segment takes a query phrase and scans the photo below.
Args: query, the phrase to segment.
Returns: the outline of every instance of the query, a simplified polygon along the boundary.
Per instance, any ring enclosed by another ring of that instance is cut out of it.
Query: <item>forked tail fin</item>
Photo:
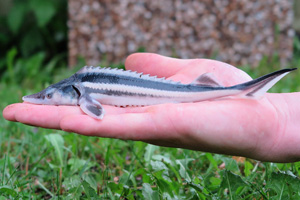
[[[245,91],[241,93],[242,96],[248,98],[259,98],[263,96],[268,90],[282,78],[290,72],[297,69],[298,68],[293,68],[291,69],[283,69],[266,75],[248,82],[243,83],[238,85],[233,86],[234,90],[235,89]]]

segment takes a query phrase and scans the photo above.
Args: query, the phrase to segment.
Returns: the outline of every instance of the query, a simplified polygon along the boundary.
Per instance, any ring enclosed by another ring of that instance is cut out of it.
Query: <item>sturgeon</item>
[[[230,96],[238,96],[242,98],[250,98],[257,99],[263,96],[274,84],[291,71],[297,68],[287,69],[283,69],[244,83],[226,87],[222,86],[210,73],[202,74],[195,80],[189,84],[184,84],[163,78],[159,78],[141,73],[112,68],[91,67],[86,66],[70,77],[48,87],[40,92],[30,95],[25,96],[21,99],[25,102],[36,104],[57,105],[79,105],[83,112],[92,117],[98,119],[102,119],[105,113],[101,104],[120,106],[143,106],[167,103],[175,103],[196,102]]]

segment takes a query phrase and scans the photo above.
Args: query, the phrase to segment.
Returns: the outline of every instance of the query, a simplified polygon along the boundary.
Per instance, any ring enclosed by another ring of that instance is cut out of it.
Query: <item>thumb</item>
[[[169,77],[175,74],[180,70],[185,67],[187,63],[186,60],[167,57],[152,53],[136,53],[129,55],[125,62],[125,69],[139,72],[143,72],[145,74],[156,75],[159,77]]]

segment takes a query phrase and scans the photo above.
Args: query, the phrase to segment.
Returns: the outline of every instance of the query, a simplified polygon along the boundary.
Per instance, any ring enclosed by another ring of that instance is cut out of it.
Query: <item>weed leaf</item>
[[[97,181],[90,175],[84,174],[83,176],[83,180],[85,180],[90,186],[91,187],[96,191],[97,191]]]
[[[63,150],[64,140],[62,136],[58,134],[48,134],[50,135],[46,135],[45,137],[51,144],[54,148],[56,153],[57,158],[59,162],[61,168],[63,165]]]
[[[158,146],[150,144],[149,143],[146,147],[146,150],[144,155],[144,159],[149,166],[149,164],[153,154],[155,153],[153,152],[159,149],[159,148]]]
[[[191,159],[184,159],[176,160],[176,162],[180,167],[179,172],[182,178],[186,180],[187,182],[191,182],[191,178],[188,173],[186,168],[189,162],[193,161],[195,159],[189,158]]]
[[[152,158],[154,160],[161,161],[167,163],[171,165],[173,165],[173,164],[172,160],[168,157],[163,155],[153,155]]]
[[[225,167],[227,170],[236,172],[239,171],[239,168],[237,163],[236,160],[233,159],[222,155],[215,155],[215,157],[220,159],[221,160],[225,163]]]
[[[12,7],[8,15],[7,22],[10,29],[14,34],[16,34],[20,28],[22,24],[24,17],[24,16],[26,13],[26,4],[24,3],[17,3],[16,5]]]
[[[266,188],[268,188],[270,192],[272,197],[271,199],[300,199],[300,181],[297,177],[290,173],[291,174],[280,172],[273,172],[268,182],[267,183]],[[272,195],[272,193],[276,193],[276,195]]]
[[[221,189],[220,192],[226,190],[227,190],[230,197],[230,199],[236,199],[240,194],[240,189],[244,187],[248,187],[247,183],[243,181],[241,177],[231,172],[232,171],[225,170],[223,175],[223,179],[220,188]]]
[[[0,186],[0,195],[6,195],[14,197],[16,197],[17,193],[16,191],[8,186]]]
[[[15,58],[17,54],[17,50],[14,46],[14,48],[10,49],[7,54],[6,57],[7,71],[8,69],[9,77],[11,82],[14,82],[15,80],[13,65]]]
[[[63,183],[63,187],[65,188],[69,195],[68,196],[69,198],[67,199],[80,199],[80,198],[82,195],[83,188],[81,186],[81,180],[79,176],[75,175],[71,177],[67,177]]]
[[[144,198],[150,200],[157,200],[159,199],[159,195],[158,191],[154,191],[151,187],[151,185],[147,183],[143,183],[142,193]]]
[[[38,76],[39,70],[42,65],[42,61],[43,62],[45,58],[45,53],[43,52],[39,52],[41,53],[38,53],[34,55],[27,60],[26,66],[26,70],[28,70],[28,76],[30,77],[34,77]]]
[[[83,181],[82,184],[83,187],[86,195],[87,195],[88,199],[95,199],[97,198],[97,194],[95,190],[91,187],[89,183],[85,181]]]
[[[76,173],[77,172],[85,165],[86,161],[81,159],[75,158],[70,158],[68,161],[68,165],[72,166],[71,167],[70,169],[72,173]]]
[[[79,187],[81,185],[81,181],[79,176],[78,175],[74,175],[74,176],[66,178],[63,183],[63,185],[67,190],[71,190],[70,189]]]
[[[245,176],[247,176],[251,175],[251,170],[254,168],[251,162],[247,161],[245,162],[245,166],[244,170]]]
[[[37,28],[32,28],[31,30],[27,31],[24,35],[21,40],[21,45],[20,50],[21,48],[21,54],[25,57],[31,57],[35,55],[34,53],[37,49],[41,48],[44,44],[43,37],[40,32]],[[44,53],[42,51],[36,54]],[[34,40],[31,39],[34,38]],[[41,67],[40,65],[39,67]]]
[[[55,13],[55,8],[52,2],[53,1],[45,1],[35,0],[31,0],[30,3],[31,3],[31,7],[36,17],[38,24],[39,27],[44,27],[50,20],[54,15]]]

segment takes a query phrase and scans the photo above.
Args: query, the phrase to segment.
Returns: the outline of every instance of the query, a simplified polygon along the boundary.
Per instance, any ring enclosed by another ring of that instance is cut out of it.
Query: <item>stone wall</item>
[[[264,55],[279,54],[282,64],[292,57],[293,36],[292,23],[293,18],[292,5],[292,0],[266,0],[262,1],[250,0],[204,0],[200,1],[194,0],[154,0],[150,1],[144,0],[69,0],[69,64],[74,66],[79,56],[83,56],[89,65],[96,65],[103,60],[116,63],[123,62],[128,55],[141,49],[169,56],[175,56],[181,58],[191,58],[210,57],[227,62],[234,65],[241,64],[248,64],[254,67]]]

